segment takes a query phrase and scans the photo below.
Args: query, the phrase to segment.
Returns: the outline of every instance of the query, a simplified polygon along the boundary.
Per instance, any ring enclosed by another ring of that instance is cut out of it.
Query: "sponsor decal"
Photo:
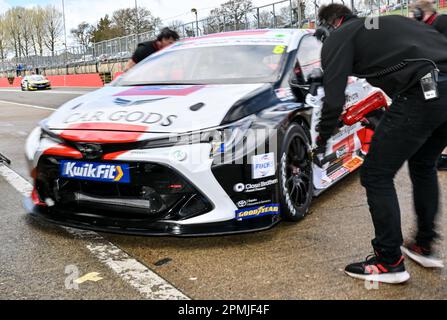
[[[280,88],[275,90],[276,97],[281,101],[289,101],[295,98],[292,91],[291,88]]]
[[[119,122],[136,123],[149,125],[154,124],[158,124],[165,127],[171,126],[175,120],[179,117],[175,115],[164,115],[157,113],[152,112],[136,111],[128,111],[122,110],[111,113],[107,113],[103,111],[93,112],[87,112],[83,113],[79,112],[71,114],[64,120],[65,124],[81,123],[96,122]]]
[[[239,193],[245,191],[245,184],[241,183],[238,184],[233,187],[234,191]]]
[[[186,160],[187,158],[187,153],[181,150],[175,150],[171,155],[171,157],[173,161],[182,162]]]
[[[239,220],[243,220],[261,217],[269,215],[279,215],[280,213],[280,208],[279,204],[270,204],[272,205],[267,205],[253,208],[243,209],[236,211],[236,219]]]
[[[266,190],[269,186],[275,185],[278,183],[278,179],[274,179],[274,180],[263,181],[255,184],[245,184],[241,183],[237,184],[233,188],[235,192],[241,193],[243,192],[248,193]]]
[[[115,104],[121,106],[125,106],[140,105],[154,102],[164,100],[169,98],[162,98],[146,100],[138,100],[134,101],[121,98],[117,97],[114,101]]]
[[[120,93],[113,95],[121,97],[126,96],[152,96],[150,95],[159,96],[186,96],[196,92],[204,88],[204,85],[191,85],[187,86],[181,85],[176,86],[174,85],[172,86],[149,86],[135,87]]]
[[[335,172],[328,176],[328,178],[332,180],[333,182],[340,179],[341,178],[350,173],[346,168],[342,167],[341,168],[335,171]]]
[[[247,201],[243,200],[242,200],[238,202],[237,205],[239,208],[243,208],[247,206]]]
[[[103,163],[92,163],[73,161],[61,161],[60,168],[60,172],[62,177],[81,180],[86,180],[102,182],[121,183],[130,183],[130,172],[129,165],[121,164],[120,165]]]
[[[268,153],[270,154],[266,154],[255,156],[253,156],[252,161],[252,178],[255,179],[260,179],[276,175],[275,154],[273,153]]]
[[[351,106],[360,100],[358,99],[360,98],[358,93],[354,93],[352,94],[347,94],[345,97],[346,101],[345,105],[345,109],[350,106]]]
[[[364,161],[362,158],[358,157],[354,157],[354,158],[343,165],[343,167],[347,169],[350,172],[352,172],[356,170],[362,165]]]
[[[250,206],[250,207],[263,205],[268,204],[272,202],[272,200],[261,200],[261,201],[257,199],[250,199],[248,200],[242,200],[238,202],[237,203],[238,208],[244,208]]]

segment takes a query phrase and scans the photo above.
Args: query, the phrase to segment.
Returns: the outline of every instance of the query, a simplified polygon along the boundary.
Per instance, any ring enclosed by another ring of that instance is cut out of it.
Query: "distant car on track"
[[[346,109],[338,132],[328,141],[328,151],[324,158],[314,159],[312,152],[316,145],[316,127],[320,118],[324,91],[319,85],[321,75],[320,56],[322,44],[309,30],[276,29],[222,33],[181,41],[151,56],[107,87],[70,101],[41,123],[31,134],[26,144],[26,153],[34,183],[33,195],[25,201],[26,208],[33,216],[62,225],[108,232],[148,235],[198,236],[248,232],[268,229],[282,220],[298,221],[306,215],[314,198],[361,166],[377,121],[387,104],[386,95],[364,81],[354,78],[349,79]]]
[[[22,91],[32,91],[43,90],[47,90],[51,89],[51,84],[49,80],[43,76],[39,75],[33,75],[29,76],[26,76],[22,79],[21,83],[21,87]]]

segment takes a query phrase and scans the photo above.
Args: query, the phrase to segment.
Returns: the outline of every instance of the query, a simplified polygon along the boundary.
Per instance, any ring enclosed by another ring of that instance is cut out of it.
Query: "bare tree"
[[[31,34],[34,50],[36,55],[43,56],[44,52],[44,37],[45,32],[44,28],[45,22],[45,9],[41,7],[37,7],[33,9],[31,16],[31,22],[33,30]]]
[[[154,17],[150,11],[143,7],[139,7],[137,12],[136,8],[130,8],[120,9],[114,12],[112,17],[112,21],[115,26],[120,29],[123,36],[131,34],[136,33],[146,32],[155,30],[155,28],[161,24],[161,19]]]
[[[273,25],[273,16],[271,12],[267,10],[264,10],[259,12],[259,17],[256,13],[255,18],[257,22],[257,26],[255,27],[264,28],[271,28]]]
[[[21,34],[19,28],[20,21],[16,12],[15,8],[11,8],[5,13],[3,21],[4,26],[4,30],[6,31],[8,41],[13,50],[16,57],[21,57],[21,51],[20,40]]]
[[[168,25],[168,26],[170,29],[175,31],[179,33],[179,34],[183,32],[183,26],[185,23],[183,21],[179,20],[172,20]]]
[[[5,17],[4,15],[0,15],[0,60],[3,61],[6,59],[7,55],[8,45],[7,46],[8,40],[8,36],[9,36],[6,30],[6,26]]]
[[[62,13],[58,10],[57,10],[55,6],[50,5],[45,8],[45,12],[44,35],[44,43],[45,45],[51,53],[54,57],[55,53],[56,46],[63,33],[63,26]]]
[[[32,19],[33,9],[28,9],[20,7],[17,10],[17,14],[20,21],[18,26],[20,31],[22,52],[23,56],[28,57],[30,56],[33,43],[32,42],[32,35],[34,31],[32,24]]]
[[[246,25],[247,19],[247,15],[253,8],[253,4],[251,0],[233,0],[227,2],[223,4],[218,8],[211,11],[209,25],[213,28],[217,27],[219,31],[224,30],[236,30],[243,29]]]
[[[79,24],[77,28],[71,30],[71,33],[79,44],[83,47],[85,48],[89,47],[91,43],[92,37],[93,26],[86,22],[83,22]]]

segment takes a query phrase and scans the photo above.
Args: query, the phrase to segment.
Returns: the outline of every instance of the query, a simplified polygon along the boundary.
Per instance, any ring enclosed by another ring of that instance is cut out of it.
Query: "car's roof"
[[[289,51],[296,49],[300,40],[303,36],[314,32],[314,30],[308,29],[258,29],[252,30],[235,31],[212,34],[199,37],[182,39],[167,49],[174,50],[192,47],[202,46],[225,45],[237,44],[244,45],[254,44],[265,45],[269,44],[274,45],[282,45],[287,46]]]

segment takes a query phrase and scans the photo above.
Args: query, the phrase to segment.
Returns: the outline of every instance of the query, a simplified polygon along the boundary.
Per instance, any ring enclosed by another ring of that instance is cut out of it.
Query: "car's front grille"
[[[127,184],[77,180],[62,178],[60,174],[60,161],[65,159],[51,156],[40,159],[37,171],[36,187],[40,200],[45,202],[50,208],[77,213],[87,214],[105,217],[122,219],[167,220],[181,220],[204,214],[212,210],[212,203],[203,195],[186,179],[169,167],[156,164],[138,162],[130,164],[130,179],[131,183]]]

